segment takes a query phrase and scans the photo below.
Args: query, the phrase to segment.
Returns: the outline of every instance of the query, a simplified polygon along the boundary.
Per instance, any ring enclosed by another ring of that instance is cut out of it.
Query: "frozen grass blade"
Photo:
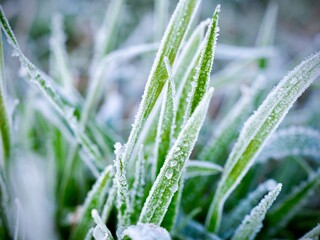
[[[131,197],[130,195],[132,209],[131,218],[132,223],[136,223],[138,220],[143,204],[144,196],[146,181],[147,174],[146,167],[146,160],[144,159],[143,146],[141,145],[140,149],[136,163],[134,180],[133,185],[131,192]]]
[[[139,221],[143,223],[152,223],[160,225],[174,194],[178,189],[178,182],[183,172],[186,162],[190,155],[204,120],[208,107],[213,91],[213,89],[210,89],[201,102],[184,127],[175,143],[171,149],[159,174],[149,193],[149,195],[143,207]]]
[[[153,172],[154,181],[164,163],[167,154],[170,148],[172,141],[173,134],[175,123],[174,124],[175,118],[175,113],[176,115],[174,99],[175,93],[174,84],[172,80],[171,75],[165,86],[164,91],[161,109],[158,123],[156,139],[154,150],[154,160],[155,162]]]
[[[98,211],[95,209],[93,209],[91,213],[93,219],[96,224],[96,225],[93,231],[93,236],[95,240],[114,240],[114,239],[110,231],[100,217]]]
[[[183,47],[182,51],[177,60],[173,68],[173,78],[176,85],[176,88],[179,89],[181,84],[182,83],[184,78],[188,75],[188,71],[189,67],[193,60],[193,59],[197,59],[195,56],[199,50],[201,46],[201,42],[203,38],[205,29],[210,22],[210,19],[207,19],[199,24]]]
[[[154,25],[154,40],[157,41],[161,40],[161,38],[166,28],[169,18],[169,11],[170,1],[168,0],[156,0],[155,3],[154,10],[155,8]]]
[[[130,198],[128,187],[128,183],[126,177],[126,165],[123,161],[124,148],[120,143],[116,143],[115,146],[115,155],[116,153],[115,167],[116,171],[115,180],[117,188],[117,204],[116,204],[118,212],[118,226],[121,227],[126,227],[130,225],[130,216],[131,208],[130,201],[129,196]]]
[[[286,129],[282,129],[276,132],[270,139],[266,145],[257,158],[257,163],[265,163],[269,159],[281,159],[290,156],[300,156],[313,157],[318,163],[320,158],[320,132],[314,129],[306,127],[291,127]]]
[[[224,204],[227,198],[237,186],[253,164],[254,160],[266,141],[279,125],[293,104],[298,98],[320,73],[320,53],[318,52],[304,61],[286,76],[273,90],[259,108],[249,119],[245,124],[235,145],[227,161],[225,170],[219,183],[206,220],[206,224],[209,231],[217,232],[219,228]]]
[[[309,239],[314,240],[318,240],[320,235],[320,224],[319,224],[311,230],[302,237],[298,239],[300,240],[307,240]]]
[[[103,221],[103,222],[107,222],[110,216],[112,208],[113,208],[115,199],[116,199],[117,190],[115,180],[114,178],[113,183],[113,184],[108,194],[108,197],[104,205],[102,212],[101,217]]]
[[[231,142],[236,139],[239,133],[240,129],[244,122],[247,117],[248,117],[254,106],[254,101],[259,94],[260,94],[265,81],[265,77],[259,76],[255,81],[250,89],[245,89],[243,92],[241,97],[228,113],[221,121],[221,124],[217,128],[216,133],[215,131],[208,143],[201,152],[198,158],[222,165],[225,164],[225,159],[228,153],[228,149]]]
[[[217,174],[223,171],[223,168],[219,165],[205,161],[202,161],[192,160],[187,162],[187,168],[186,170],[187,178],[190,178],[200,176],[207,176]]]
[[[169,61],[170,66],[172,66],[182,41],[189,26],[192,18],[198,6],[199,1],[195,0],[180,0],[172,17],[162,40],[155,60],[147,82],[140,106],[131,132],[126,146],[126,150],[124,156],[124,162],[128,162],[134,149],[136,143],[145,123],[161,92],[164,85],[168,78],[168,74],[165,67],[164,58],[167,57]]]
[[[259,185],[257,189],[250,193],[247,198],[243,199],[235,208],[230,214],[225,216],[223,219],[222,223],[222,227],[220,231],[221,235],[225,238],[229,238],[232,235],[236,228],[255,205],[259,204],[258,203],[264,195],[268,192],[273,190],[277,185],[277,183],[273,180],[269,180]]]
[[[304,182],[293,190],[291,194],[290,194],[283,200],[277,204],[267,216],[267,220],[273,227],[269,229],[269,233],[272,235],[276,233],[280,229],[285,226],[304,205],[310,200],[311,196],[315,193],[315,189],[319,186],[320,180],[320,175],[319,170],[317,173],[311,176],[308,180]]]
[[[10,153],[11,145],[10,129],[9,118],[7,114],[6,104],[5,99],[5,80],[4,65],[3,52],[2,35],[0,31],[0,128],[1,138],[3,157],[3,163],[5,168],[7,169],[9,162]]]
[[[92,189],[88,194],[80,214],[79,221],[71,236],[71,239],[84,239],[87,233],[92,226],[93,225],[93,221],[91,216],[91,212],[93,209],[97,209],[101,211],[107,191],[108,184],[110,184],[113,173],[112,172],[112,166],[108,166],[101,174],[92,188]]]
[[[232,238],[232,240],[237,240],[248,239],[253,240],[261,229],[263,225],[262,226],[262,221],[263,221],[267,212],[274,202],[281,191],[282,185],[278,183],[277,187],[270,192],[264,197],[256,207],[251,210],[250,215],[247,215],[244,219],[242,223],[238,228]]]
[[[220,9],[220,5],[218,5],[215,10],[210,24],[205,37],[204,44],[198,64],[198,68],[196,73],[194,77],[194,83],[195,85],[192,98],[191,99],[191,105],[190,114],[192,114],[205,94],[209,86],[210,82],[210,75],[214,58],[215,49],[217,41],[219,29],[218,24],[219,15]]]
[[[54,73],[56,78],[66,89],[70,91],[73,87],[73,81],[72,76],[70,72],[70,68],[67,57],[67,53],[65,47],[66,38],[63,29],[63,19],[62,15],[58,14],[57,14],[53,16],[52,23],[52,32],[50,40],[51,52],[53,56],[53,61],[51,64],[54,69]]]

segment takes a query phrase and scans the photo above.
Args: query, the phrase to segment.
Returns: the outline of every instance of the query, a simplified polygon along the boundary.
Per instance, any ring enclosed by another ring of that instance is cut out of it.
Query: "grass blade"
[[[87,233],[92,226],[93,222],[91,215],[92,210],[95,209],[101,210],[105,197],[107,193],[106,189],[108,185],[111,181],[112,173],[112,166],[108,166],[101,174],[92,188],[92,189],[88,194],[86,199],[80,216],[79,221],[71,236],[71,239],[84,239]]]
[[[203,99],[182,130],[177,140],[171,149],[159,174],[149,193],[149,195],[143,207],[139,221],[143,223],[152,223],[160,225],[174,194],[178,189],[178,182],[182,174],[186,161],[190,155],[204,120],[213,91],[213,89],[210,89]]]
[[[93,219],[96,224],[96,225],[93,231],[93,236],[95,240],[114,240],[114,239],[110,231],[104,223],[102,219],[101,219],[97,210],[95,209],[93,209],[91,213]]]
[[[265,163],[269,159],[279,159],[284,158],[290,156],[304,156],[313,157],[316,161],[320,156],[320,132],[314,129],[309,128],[305,127],[288,127],[290,128],[278,130],[270,139],[265,147],[261,152],[257,158],[257,163]]]
[[[187,178],[190,178],[200,176],[205,176],[217,174],[223,171],[223,168],[220,166],[216,164],[205,161],[192,160],[187,162],[187,168],[186,170]]]
[[[142,99],[134,124],[127,143],[124,158],[124,162],[127,162],[130,158],[138,138],[147,119],[160,94],[165,83],[168,78],[167,72],[165,68],[164,58],[167,57],[171,66],[172,66],[182,41],[189,26],[192,18],[198,5],[199,1],[195,0],[180,0],[172,17],[162,40],[155,60],[151,71],[149,75],[145,90]]]
[[[11,146],[10,127],[9,120],[6,107],[4,90],[5,84],[4,62],[3,55],[3,54],[2,33],[0,33],[0,127],[1,139],[4,164],[4,168],[7,169],[9,162],[10,152]]]
[[[166,240],[171,240],[171,238],[167,230],[159,226],[153,224],[149,224],[137,223],[139,224],[130,226],[123,231],[120,235],[120,239],[125,239],[138,240],[142,239],[149,240],[159,240],[157,239]]]
[[[318,187],[320,182],[320,175],[318,171],[317,173],[311,176],[308,180],[304,182],[299,186],[294,189],[291,194],[288,195],[285,199],[278,203],[272,211],[267,215],[267,219],[269,223],[273,226],[269,232],[271,235],[275,234],[278,230],[285,226],[297,212],[299,210],[300,210],[315,192],[316,187]]]
[[[226,200],[231,193],[238,185],[249,169],[252,165],[254,160],[266,141],[279,125],[293,104],[297,99],[320,73],[320,54],[319,52],[304,61],[286,76],[273,90],[259,108],[249,119],[245,124],[237,141],[227,161],[225,170],[219,183],[206,220],[206,224],[209,231],[218,231],[220,224],[223,207]]]
[[[272,205],[274,201],[275,201],[281,190],[282,186],[281,184],[278,184],[275,189],[274,189],[265,196],[256,207],[251,210],[250,215],[247,215],[244,219],[242,223],[238,228],[232,238],[232,240],[250,239],[250,240],[254,239],[257,234],[261,229],[263,225],[262,226],[262,221],[263,221],[268,210]]]

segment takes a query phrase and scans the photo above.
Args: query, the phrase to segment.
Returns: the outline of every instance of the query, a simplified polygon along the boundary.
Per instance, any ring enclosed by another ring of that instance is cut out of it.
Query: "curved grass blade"
[[[257,189],[256,189],[248,195],[248,197],[244,199],[233,209],[231,213],[225,216],[222,220],[222,226],[220,231],[221,235],[225,238],[229,238],[233,234],[236,229],[237,226],[239,226],[244,218],[250,211],[261,199],[266,193],[273,190],[277,185],[275,181],[273,180],[269,180],[259,185]]]
[[[292,218],[304,205],[311,197],[315,192],[316,187],[318,187],[320,183],[320,172],[318,171],[317,173],[311,176],[308,180],[304,182],[299,186],[294,189],[291,194],[290,194],[283,200],[277,204],[267,216],[267,219],[270,224],[272,224],[272,227],[269,232],[272,235],[276,233],[280,229],[286,225]]]
[[[5,82],[4,65],[3,52],[2,35],[0,31],[0,127],[1,139],[4,164],[4,168],[7,169],[9,163],[9,159],[11,150],[11,145],[10,128],[9,119],[6,108],[5,96],[4,91]]]
[[[253,108],[255,98],[260,94],[265,81],[265,77],[259,76],[256,80],[251,88],[244,91],[241,97],[234,106],[223,119],[217,129],[212,136],[208,143],[200,153],[199,159],[207,160],[217,164],[221,165],[225,164],[224,159],[227,155],[229,146],[232,141],[235,140],[239,133],[239,131],[245,120],[249,115]]]
[[[101,216],[102,221],[106,223],[110,217],[111,211],[114,205],[114,200],[115,202],[117,192],[115,180],[114,179],[111,189],[110,189],[108,197],[104,205]]]
[[[212,202],[207,216],[206,223],[208,230],[214,232],[218,231],[220,224],[223,207],[227,198],[238,185],[249,169],[252,165],[257,155],[270,135],[274,132],[297,99],[320,73],[320,53],[318,52],[304,61],[286,76],[274,89],[254,114],[248,120],[245,124],[235,145],[227,161],[225,169]]]
[[[129,196],[128,183],[126,177],[126,165],[123,161],[124,148],[120,143],[116,143],[115,146],[115,152],[116,156],[115,165],[116,170],[115,181],[117,188],[117,204],[116,204],[118,212],[118,226],[121,227],[126,227],[130,225],[130,216],[131,208]]]
[[[101,219],[97,210],[95,209],[93,209],[91,213],[93,219],[96,224],[96,225],[93,230],[93,233],[92,233],[95,240],[114,240],[114,239],[110,231],[104,223],[102,219]]]
[[[318,240],[320,235],[320,224],[319,224],[311,230],[302,237],[298,239],[300,240],[305,240],[309,239],[314,240]]]
[[[223,171],[223,168],[219,165],[205,161],[192,160],[187,162],[187,166],[186,172],[187,178],[190,178],[200,176],[205,176],[217,174]]]
[[[264,219],[267,212],[272,205],[274,201],[275,201],[281,190],[282,186],[281,184],[278,184],[275,189],[274,189],[265,196],[256,207],[251,210],[250,215],[247,215],[244,219],[242,223],[238,228],[232,238],[232,240],[237,240],[248,239],[253,240],[262,227],[262,222]]]
[[[177,140],[171,149],[159,174],[149,193],[149,195],[144,205],[140,216],[139,221],[143,223],[152,223],[160,225],[174,194],[178,189],[178,182],[182,174],[187,160],[190,155],[204,120],[208,107],[213,91],[213,89],[210,89],[203,99],[182,130]]]
[[[168,74],[165,68],[164,58],[167,57],[171,66],[172,66],[182,41],[189,26],[192,18],[198,6],[199,1],[195,0],[180,0],[172,17],[162,40],[155,60],[151,71],[149,75],[145,90],[142,99],[135,121],[126,146],[126,150],[124,156],[124,162],[127,162],[130,158],[133,150],[144,125],[156,102],[168,77]]]
[[[107,193],[107,187],[111,182],[112,174],[113,176],[112,170],[112,166],[105,167],[105,169],[97,180],[92,189],[88,194],[82,209],[78,224],[72,233],[71,239],[84,239],[87,233],[92,226],[93,225],[93,221],[91,216],[91,212],[93,209],[97,209],[101,211],[104,200]]]
[[[154,6],[154,30],[155,28],[154,40],[156,41],[160,40],[164,32],[167,25],[167,23],[169,19],[169,9],[170,1],[168,0],[156,0]]]
[[[270,139],[266,145],[257,158],[257,163],[265,163],[269,159],[281,159],[290,156],[305,156],[312,157],[319,162],[320,152],[320,132],[314,129],[306,127],[291,127],[286,129],[282,129],[276,132]]]
[[[195,85],[192,98],[191,99],[191,105],[190,114],[192,114],[205,94],[209,86],[210,82],[210,75],[213,63],[215,50],[219,31],[218,23],[220,8],[218,4],[215,10],[210,24],[205,37],[204,44],[198,64],[198,68],[195,76],[194,77],[194,83]]]

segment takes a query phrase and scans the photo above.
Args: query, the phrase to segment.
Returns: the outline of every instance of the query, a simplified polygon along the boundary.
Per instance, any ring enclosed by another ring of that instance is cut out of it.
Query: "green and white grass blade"
[[[7,169],[9,163],[9,159],[11,150],[11,143],[10,130],[9,117],[7,113],[5,97],[5,78],[4,67],[3,50],[2,35],[0,31],[0,128],[1,138],[3,157],[3,163],[5,168]]]
[[[228,113],[222,120],[221,123],[213,134],[207,145],[205,145],[204,149],[200,152],[199,159],[210,161],[217,164],[225,164],[225,160],[228,150],[230,143],[234,141],[239,133],[241,127],[250,113],[253,109],[254,101],[261,92],[263,84],[264,86],[265,79],[263,76],[259,76],[255,81],[250,89],[245,89],[243,92],[241,97]]]
[[[214,175],[222,172],[223,170],[223,168],[219,165],[205,161],[193,160],[187,162],[186,174],[187,176],[185,177],[189,178],[201,176],[205,176]]]
[[[214,232],[218,231],[220,224],[224,203],[228,197],[237,186],[246,174],[252,165],[257,155],[261,150],[266,141],[276,129],[297,99],[320,73],[320,53],[318,52],[310,57],[299,65],[292,71],[277,85],[258,109],[248,120],[245,124],[235,145],[227,161],[225,169],[212,202],[207,216],[206,223],[208,230]]]
[[[95,38],[94,49],[94,53],[92,69],[90,70],[94,71],[96,66],[102,58],[106,55],[111,51],[113,42],[112,41],[115,37],[119,28],[118,26],[120,18],[120,14],[123,4],[124,0],[111,0],[109,4],[106,11],[105,17],[102,24],[100,28],[97,32],[97,34]]]
[[[124,148],[120,143],[116,143],[115,145],[115,149],[116,159],[114,162],[115,167],[116,171],[115,179],[117,191],[117,204],[116,204],[118,212],[118,226],[121,227],[126,227],[130,225],[130,216],[131,208],[130,197],[128,188],[128,184],[126,176],[126,163],[123,162]]]
[[[160,225],[174,194],[178,189],[178,182],[184,170],[185,164],[191,153],[203,122],[206,114],[213,91],[212,87],[205,96],[182,130],[177,140],[170,150],[163,166],[149,193],[149,195],[143,207],[139,220],[139,222],[146,223],[152,223]]]
[[[214,56],[217,40],[219,34],[218,19],[219,19],[220,5],[218,5],[215,10],[210,24],[205,37],[204,43],[199,61],[197,71],[194,77],[194,83],[195,85],[192,97],[191,98],[191,105],[190,113],[191,115],[202,99],[206,92],[209,87],[210,81],[210,75],[214,58]]]
[[[269,232],[272,235],[276,233],[280,229],[285,226],[304,205],[310,200],[311,196],[315,193],[315,189],[319,186],[320,182],[320,172],[318,171],[317,173],[311,176],[308,180],[304,182],[293,190],[286,198],[277,204],[267,216],[267,219],[270,224],[272,224],[272,227]]]
[[[161,38],[166,28],[169,18],[169,11],[170,1],[168,0],[157,0],[155,1],[154,2],[154,41],[158,41],[162,39]]]
[[[239,202],[236,207],[232,210],[230,214],[226,215],[222,220],[222,226],[220,231],[221,235],[225,238],[229,238],[234,232],[235,231],[237,226],[239,226],[241,222],[254,206],[258,204],[262,197],[268,192],[273,190],[277,185],[277,183],[273,180],[267,180],[267,181],[259,185],[257,189],[256,189],[248,195],[248,197]]]
[[[131,218],[132,223],[136,223],[137,222],[143,205],[144,195],[145,190],[147,169],[146,168],[146,161],[144,157],[143,146],[144,145],[141,145],[137,161],[136,160],[135,173],[134,180],[132,188],[130,192],[130,196],[132,209]]]
[[[199,24],[183,47],[182,51],[173,67],[173,78],[176,85],[175,85],[177,89],[179,89],[181,84],[186,76],[188,72],[188,69],[193,60],[194,59],[197,52],[201,50],[198,49],[201,47],[201,43],[203,38],[205,29],[208,25],[210,23],[210,19],[207,19]]]
[[[319,164],[320,156],[320,132],[314,129],[306,127],[291,127],[279,130],[272,136],[266,145],[257,158],[257,163],[265,163],[269,159],[281,159],[290,156],[296,156],[311,157],[315,159]]]
[[[161,227],[154,224],[147,224],[139,223],[136,225],[132,225],[125,229],[124,229],[122,233],[120,234],[119,239],[125,239],[138,240],[142,239],[147,240],[159,240],[157,239],[166,240],[171,240],[171,238],[167,230]]]
[[[92,189],[88,194],[82,209],[81,208],[81,212],[78,223],[75,228],[71,235],[71,239],[84,239],[84,238],[89,230],[93,225],[93,221],[91,216],[91,212],[93,209],[97,209],[101,211],[104,200],[107,193],[107,187],[111,182],[112,177],[113,173],[112,174],[113,169],[111,165],[105,168],[105,169],[97,180]]]
[[[155,180],[157,175],[158,175],[163,164],[172,142],[173,134],[175,123],[175,116],[176,114],[174,98],[175,94],[174,84],[172,80],[172,76],[169,76],[169,79],[165,85],[162,103],[158,124],[157,131],[156,140],[154,148],[154,160],[155,162],[153,172],[153,180]]]
[[[7,37],[8,41],[14,50],[14,55],[18,56],[20,60],[21,64],[25,69],[29,76],[30,82],[37,85],[59,113],[64,117],[68,125],[72,130],[75,137],[88,156],[88,161],[92,161],[95,165],[95,160],[103,158],[97,148],[83,132],[79,127],[79,125],[76,119],[75,110],[74,106],[71,105],[58,90],[57,86],[55,86],[54,81],[47,76],[42,72],[35,67],[24,55],[21,51],[18,44],[16,39],[10,27],[1,7],[0,9],[0,16],[1,26],[5,33]]]
[[[92,233],[95,240],[114,240],[114,239],[110,231],[107,227],[103,221],[100,217],[98,211],[95,209],[93,209],[91,213],[93,219],[96,224],[96,225],[94,228],[93,233]]]
[[[56,79],[61,83],[63,87],[70,91],[73,87],[73,81],[72,76],[69,69],[70,69],[69,63],[67,57],[67,52],[65,46],[66,39],[63,28],[63,18],[61,14],[57,14],[53,16],[52,23],[52,31],[50,41],[51,52],[53,59],[51,64],[54,69],[53,73]]]
[[[311,230],[302,237],[298,239],[300,240],[319,240],[320,234],[320,224],[319,224]]]
[[[165,67],[164,58],[167,56],[171,67],[174,62],[182,41],[189,27],[192,18],[200,2],[196,0],[180,0],[172,16],[159,48],[156,58],[151,69],[138,112],[126,146],[126,150],[124,156],[124,162],[127,162],[130,158],[133,150],[144,125],[156,102],[168,77],[168,75]]]
[[[260,202],[256,207],[251,210],[250,214],[245,217],[242,223],[238,228],[232,238],[232,240],[239,240],[248,239],[253,240],[261,229],[263,225],[262,222],[263,221],[265,217],[267,212],[274,202],[281,191],[282,185],[278,183],[277,187],[267,194]]]

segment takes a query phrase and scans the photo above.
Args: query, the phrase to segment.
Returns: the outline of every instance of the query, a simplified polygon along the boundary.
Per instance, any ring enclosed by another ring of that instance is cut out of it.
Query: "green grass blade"
[[[140,150],[138,155],[138,159],[136,162],[136,166],[134,179],[133,186],[130,192],[131,192],[130,198],[131,200],[132,211],[131,216],[131,222],[135,224],[138,220],[143,204],[145,189],[147,173],[146,169],[146,161],[144,158],[143,145],[141,145]]]
[[[315,240],[319,239],[320,235],[320,224],[319,224],[311,230],[302,237],[298,239],[300,240],[306,240],[308,239]]]
[[[200,176],[207,176],[217,174],[223,171],[223,168],[219,165],[205,161],[192,160],[187,162],[187,168],[186,170],[187,178],[190,178]]]
[[[117,190],[115,181],[114,179],[111,189],[110,189],[108,197],[105,203],[102,211],[101,218],[104,221],[102,222],[107,222],[110,216],[112,208],[113,208],[115,199],[116,199]]]
[[[258,204],[262,197],[267,193],[276,187],[276,182],[273,180],[268,180],[260,185],[244,199],[232,210],[230,214],[226,215],[222,220],[221,230],[220,231],[221,235],[225,238],[227,238],[231,237],[236,229],[241,223],[245,216],[250,213],[250,211],[254,206]]]
[[[246,91],[244,91],[241,97],[234,106],[222,120],[220,125],[216,129],[208,143],[200,153],[199,159],[208,160],[214,163],[222,165],[225,164],[225,159],[228,153],[230,143],[231,143],[235,140],[239,133],[241,127],[250,113],[253,109],[254,101],[261,92],[262,87],[266,79],[262,77],[258,77],[253,84],[251,88]]]
[[[160,114],[158,122],[156,140],[154,148],[154,159],[155,163],[153,171],[153,179],[155,179],[164,163],[167,154],[170,148],[173,139],[171,138],[173,137],[175,114],[176,115],[174,98],[175,94],[174,84],[171,77],[170,78],[165,86]]]
[[[93,220],[91,216],[91,212],[93,209],[97,209],[101,211],[104,200],[107,193],[106,189],[108,185],[111,181],[112,175],[112,166],[105,167],[105,169],[97,180],[92,189],[88,194],[82,209],[78,224],[72,233],[71,239],[84,239],[84,238],[89,230],[93,225]]]
[[[93,209],[91,213],[93,219],[96,224],[96,225],[93,231],[93,236],[95,240],[114,240],[114,239],[110,231],[107,227],[103,221],[100,217],[98,211],[95,209]]]
[[[198,70],[194,76],[194,80],[195,86],[192,98],[191,99],[191,108],[190,113],[194,113],[193,112],[205,94],[209,86],[210,82],[210,75],[214,58],[215,49],[219,31],[218,22],[220,9],[220,5],[218,5],[215,10],[210,24],[206,34],[205,39],[204,46],[202,50],[198,65]]]
[[[3,157],[4,163],[4,167],[7,168],[9,163],[9,159],[11,150],[11,145],[10,128],[9,119],[7,113],[4,90],[5,84],[4,62],[3,55],[2,34],[0,32],[0,128],[1,138]]]
[[[210,21],[209,19],[200,23],[194,31],[188,40],[185,44],[180,55],[179,56],[176,63],[173,68],[173,78],[176,85],[176,88],[179,89],[181,84],[182,83],[184,78],[188,75],[188,69],[200,47],[201,47],[201,42],[203,38],[205,29],[209,23]]]
[[[210,89],[201,102],[184,127],[175,143],[171,149],[159,174],[149,193],[149,195],[143,207],[139,221],[143,223],[153,223],[159,225],[161,223],[174,194],[178,189],[178,182],[182,174],[186,162],[190,155],[204,120],[208,107],[213,91],[213,89]]]
[[[288,128],[279,130],[272,136],[265,147],[261,152],[257,158],[257,163],[265,163],[269,159],[281,159],[290,156],[301,156],[310,157],[314,158],[319,163],[320,151],[320,132],[314,129],[306,127],[290,127]]]
[[[151,71],[149,75],[145,90],[142,99],[134,124],[127,143],[124,157],[124,161],[127,162],[130,158],[133,150],[144,125],[156,102],[168,77],[168,75],[165,67],[164,58],[167,57],[171,66],[172,66],[182,41],[189,26],[192,18],[197,8],[199,1],[195,0],[180,0],[172,17],[162,40],[155,60]]]
[[[264,219],[267,212],[272,205],[274,201],[275,201],[281,190],[282,186],[281,184],[278,184],[276,188],[269,192],[260,202],[256,207],[251,210],[250,215],[247,215],[244,219],[242,223],[238,228],[232,238],[232,240],[237,240],[248,239],[253,240],[262,227],[262,222]]]
[[[306,181],[302,183],[297,187],[283,200],[277,204],[267,216],[267,220],[272,226],[269,232],[272,235],[276,233],[280,229],[285,226],[304,205],[310,200],[311,196],[315,193],[315,189],[319,186],[320,182],[320,175],[318,171],[317,173],[313,175]]]
[[[218,231],[220,224],[223,207],[227,198],[238,185],[249,169],[252,165],[257,155],[270,135],[274,132],[297,99],[320,73],[320,53],[316,53],[300,64],[283,79],[274,89],[254,114],[249,119],[245,124],[235,145],[227,161],[226,167],[218,186],[215,196],[211,204],[209,212],[207,216],[206,224],[209,231]]]
[[[116,143],[115,146],[115,152],[116,156],[115,165],[116,171],[115,180],[117,188],[117,204],[116,204],[118,212],[118,226],[121,227],[126,227],[130,225],[130,217],[131,207],[129,199],[130,195],[129,196],[128,184],[126,176],[126,165],[123,161],[124,148],[120,143]]]

